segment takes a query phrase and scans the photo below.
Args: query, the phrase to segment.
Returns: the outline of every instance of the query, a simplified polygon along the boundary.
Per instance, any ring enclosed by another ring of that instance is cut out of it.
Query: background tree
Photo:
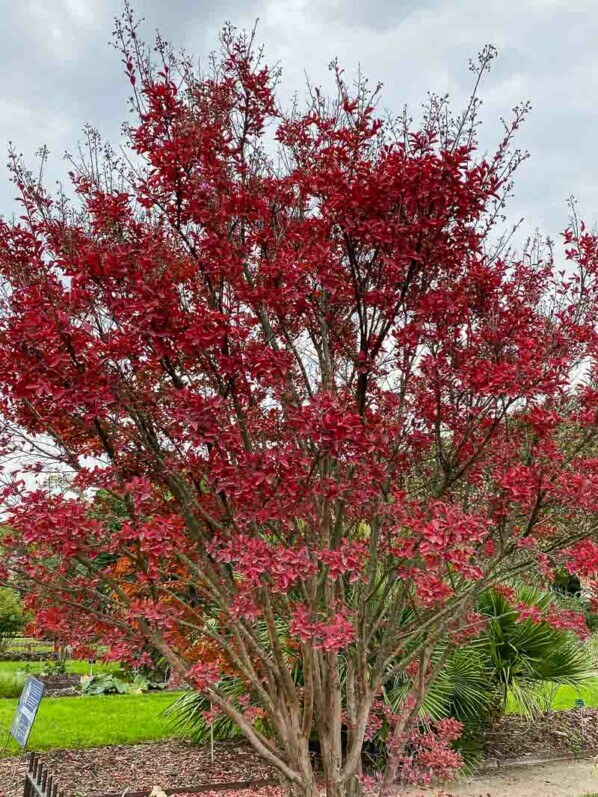
[[[494,156],[476,152],[476,95],[462,115],[452,116],[444,100],[433,99],[419,126],[405,118],[390,123],[375,114],[377,94],[362,81],[352,90],[334,65],[335,96],[313,90],[306,111],[279,111],[273,92],[277,76],[265,66],[250,37],[224,30],[221,50],[204,76],[158,41],[153,54],[142,46],[129,12],[115,31],[134,94],[129,157],[118,158],[89,131],[88,153],[71,171],[78,201],[50,197],[15,157],[12,166],[23,206],[21,218],[0,224],[1,317],[0,322],[0,387],[6,457],[18,454],[20,470],[57,471],[72,478],[66,492],[23,477],[5,489],[12,535],[6,568],[27,584],[39,624],[64,639],[108,646],[108,656],[143,663],[153,650],[235,724],[295,795],[315,795],[316,777],[309,746],[312,735],[318,740],[327,795],[353,794],[360,788],[362,743],[382,721],[381,686],[400,671],[408,683],[404,700],[383,718],[390,728],[381,791],[388,794],[395,780],[449,773],[460,761],[450,747],[460,724],[446,719],[421,730],[418,719],[425,698],[452,651],[480,626],[473,609],[479,593],[533,568],[546,574],[570,560],[577,573],[594,574],[597,495],[596,238],[574,224],[565,236],[567,266],[554,265],[551,250],[531,244],[517,255],[497,228],[520,154],[510,145],[526,109],[517,109]],[[551,607],[536,607],[531,618],[562,626],[577,620]],[[224,688],[230,673],[243,680],[246,695],[240,705]],[[96,491],[112,497],[107,519],[97,512]],[[494,54],[486,48],[476,68],[478,81]]]
[[[0,651],[14,635],[23,630],[26,622],[26,614],[23,608],[23,603],[20,595],[12,589],[8,588],[0,588]]]

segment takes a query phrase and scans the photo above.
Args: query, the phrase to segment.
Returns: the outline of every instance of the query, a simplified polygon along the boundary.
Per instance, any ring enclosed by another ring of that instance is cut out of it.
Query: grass
[[[583,699],[586,708],[598,708],[598,677],[593,677],[588,679],[586,685],[578,688],[566,685],[559,686],[554,695],[551,705],[552,710],[565,710],[575,708],[575,701],[578,699]],[[516,701],[510,697],[507,704],[507,713],[518,713],[519,707]]]
[[[588,680],[587,685],[577,689],[573,687],[564,685],[559,687],[552,703],[552,708],[556,710],[570,709],[575,707],[575,701],[580,698],[584,700],[585,706],[589,708],[594,708],[598,707],[598,676]]]
[[[47,698],[42,700],[28,744],[30,749],[39,750],[82,748],[119,744],[132,744],[170,738],[176,734],[162,714],[179,695],[171,693],[151,693],[139,695],[114,695]],[[0,700],[0,730],[9,729],[18,700]],[[19,748],[12,740],[6,754],[15,754]]]
[[[154,692],[140,695],[111,695],[46,698],[42,700],[29,742],[30,749],[43,750],[92,747],[114,744],[131,744],[168,738],[174,735],[172,727],[163,716],[163,712],[172,704],[178,695],[171,693]],[[27,674],[35,675],[49,666],[50,662],[20,662],[0,660],[0,734],[9,728],[13,718],[19,695]],[[66,664],[67,674],[86,675],[90,673],[90,665],[87,661],[68,660]],[[93,673],[107,672],[123,676],[119,663],[93,664]],[[13,754],[18,751],[18,746],[11,740],[6,754]]]
[[[11,698],[18,697],[23,687],[25,680],[25,674],[14,672],[0,672],[0,698]]]

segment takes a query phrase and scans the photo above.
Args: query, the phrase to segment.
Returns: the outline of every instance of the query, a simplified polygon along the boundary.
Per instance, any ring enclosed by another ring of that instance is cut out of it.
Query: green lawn
[[[587,680],[587,684],[578,689],[570,686],[562,685],[557,690],[551,705],[552,709],[557,710],[563,710],[575,708],[575,701],[578,699],[583,699],[586,707],[590,708],[594,708],[598,707],[598,677],[593,677]],[[518,709],[517,702],[513,699],[509,699],[507,709],[507,713],[517,713]]]
[[[39,750],[81,748],[117,744],[131,744],[169,738],[174,734],[162,712],[174,702],[178,694],[161,692],[138,695],[116,695],[49,698],[42,700],[29,742],[30,749]],[[12,721],[17,701],[3,698],[0,702],[0,732],[7,730]],[[19,747],[12,741],[6,754],[14,754]]]
[[[589,680],[588,684],[579,690],[569,686],[560,686],[552,703],[552,708],[556,710],[570,709],[575,707],[575,701],[580,698],[584,700],[585,705],[590,708],[594,708],[598,707],[598,676]]]

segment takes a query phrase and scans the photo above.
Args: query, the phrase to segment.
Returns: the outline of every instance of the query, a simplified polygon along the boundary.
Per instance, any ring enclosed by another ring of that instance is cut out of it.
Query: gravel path
[[[408,791],[403,797],[434,797],[442,795],[442,797],[584,797],[598,794],[598,768],[594,760],[579,761],[500,769],[472,778],[463,779],[439,792],[438,789]]]

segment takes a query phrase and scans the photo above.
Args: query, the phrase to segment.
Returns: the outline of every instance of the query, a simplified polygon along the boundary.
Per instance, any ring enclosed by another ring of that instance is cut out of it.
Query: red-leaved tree
[[[26,585],[39,628],[80,647],[106,646],[107,656],[137,663],[158,652],[174,672],[237,724],[257,752],[276,769],[292,794],[313,797],[318,785],[309,742],[316,738],[327,797],[357,794],[362,782],[362,745],[382,722],[387,726],[387,763],[379,787],[387,795],[395,781],[448,772],[460,762],[450,743],[460,731],[453,720],[423,727],[417,722],[426,692],[450,651],[476,627],[475,600],[482,591],[532,571],[539,579],[565,564],[590,578],[597,571],[598,423],[597,353],[598,239],[574,221],[565,235],[565,258],[556,266],[550,249],[532,245],[515,254],[497,229],[520,155],[511,143],[526,109],[517,109],[494,156],[476,152],[476,98],[460,116],[451,116],[444,100],[433,99],[420,123],[383,121],[364,82],[350,89],[335,66],[335,97],[312,91],[305,111],[281,112],[273,94],[275,80],[249,38],[228,30],[206,76],[159,42],[153,54],[141,45],[130,14],[116,30],[134,97],[129,156],[119,158],[88,133],[89,154],[73,165],[74,200],[50,196],[16,158],[12,162],[23,210],[19,220],[0,223],[0,390],[4,457],[12,480],[5,490],[5,576]],[[408,684],[405,701],[394,713],[380,701],[381,686],[399,672]],[[535,618],[575,626],[575,617],[554,614]],[[233,677],[246,688],[239,700],[225,686]],[[478,79],[494,54],[488,48],[479,56]]]

